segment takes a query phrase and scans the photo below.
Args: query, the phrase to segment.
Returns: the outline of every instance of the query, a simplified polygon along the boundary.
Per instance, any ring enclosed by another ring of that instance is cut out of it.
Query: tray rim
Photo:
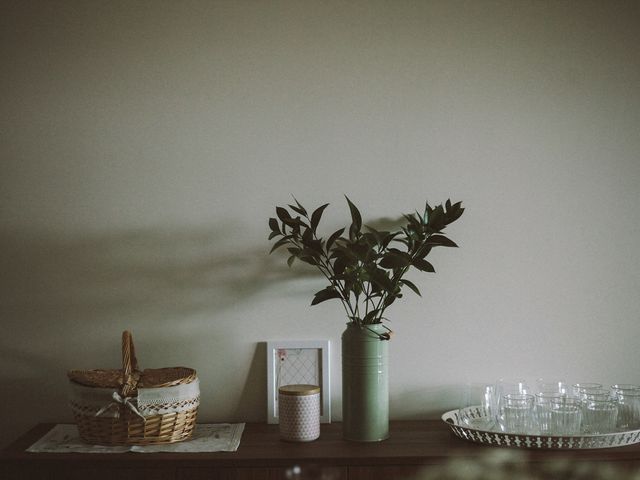
[[[640,443],[640,429],[617,432],[598,434],[562,435],[544,435],[532,433],[520,434],[494,431],[475,428],[457,423],[454,419],[461,410],[474,409],[479,412],[481,405],[463,408],[453,409],[442,414],[441,419],[451,430],[456,436],[465,440],[484,445],[528,449],[567,450],[613,448],[628,446]],[[483,441],[483,433],[485,438],[493,436],[496,440],[500,438],[500,442],[493,443],[489,441]],[[626,438],[632,438],[632,441],[620,442]],[[456,429],[462,430],[466,435],[461,435]],[[552,440],[552,445],[546,446],[549,440]],[[530,439],[523,443],[521,439]],[[473,432],[469,436],[466,432]],[[618,439],[618,444],[613,443]],[[582,446],[587,441],[588,445]]]

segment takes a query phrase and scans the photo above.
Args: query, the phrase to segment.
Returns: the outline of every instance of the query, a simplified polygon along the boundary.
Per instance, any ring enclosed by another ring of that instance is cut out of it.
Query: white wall
[[[426,418],[455,406],[455,387],[468,379],[493,379],[502,375],[563,376],[575,380],[639,382],[640,160],[640,10],[638,2],[536,1],[191,1],[124,1],[1,2],[0,248],[0,379],[4,393],[0,437],[5,442],[38,421],[71,421],[64,397],[66,369],[118,366],[120,331],[132,328],[142,366],[186,365],[197,367],[203,384],[202,421],[262,421],[266,418],[265,352],[257,343],[272,339],[330,339],[333,343],[334,418],[340,419],[339,339],[345,320],[337,302],[308,307],[313,293],[325,284],[303,267],[288,270],[282,257],[269,255],[267,218],[293,194],[309,208],[331,201],[324,227],[328,232],[350,221],[343,193],[359,206],[366,220],[413,211],[428,201],[463,200],[468,211],[448,232],[462,248],[435,250],[430,258],[439,273],[414,277],[425,297],[408,296],[389,310],[396,335],[391,346],[391,417]]]

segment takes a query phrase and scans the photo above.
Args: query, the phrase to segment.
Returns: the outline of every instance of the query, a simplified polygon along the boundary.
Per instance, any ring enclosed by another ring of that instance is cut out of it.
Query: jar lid
[[[297,384],[293,385],[289,385],[283,386],[278,389],[279,393],[284,395],[301,396],[310,395],[320,393],[320,387],[315,385],[301,384]]]

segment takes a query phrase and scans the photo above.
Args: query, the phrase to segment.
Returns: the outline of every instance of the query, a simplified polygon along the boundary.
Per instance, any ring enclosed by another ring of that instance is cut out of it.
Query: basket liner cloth
[[[150,388],[137,388],[137,396],[128,399],[143,417],[173,413],[181,413],[194,409],[199,405],[200,397],[199,381],[196,377],[191,383],[166,387]],[[119,389],[89,387],[70,381],[69,401],[74,414],[87,415],[99,415],[105,417],[118,418],[121,410],[117,407],[123,403],[119,399]]]

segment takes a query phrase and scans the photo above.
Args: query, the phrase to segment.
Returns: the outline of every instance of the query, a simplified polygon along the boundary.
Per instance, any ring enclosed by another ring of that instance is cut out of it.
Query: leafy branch
[[[349,320],[361,326],[383,322],[386,308],[403,296],[402,290],[405,286],[421,297],[420,289],[412,282],[404,278],[410,267],[425,272],[435,272],[434,266],[425,259],[434,247],[456,247],[458,246],[441,232],[461,216],[464,211],[460,202],[452,204],[450,200],[433,208],[426,202],[423,212],[403,215],[404,225],[395,231],[380,231],[363,224],[360,212],[349,198],[345,196],[350,211],[351,224],[332,233],[325,239],[318,236],[317,229],[327,204],[319,206],[311,214],[294,198],[295,204],[289,204],[288,208],[276,207],[276,217],[269,219],[270,234],[268,240],[277,239],[270,253],[285,246],[289,254],[287,262],[290,268],[296,259],[316,267],[329,282],[328,286],[315,293],[311,306],[332,299],[340,299]]]

